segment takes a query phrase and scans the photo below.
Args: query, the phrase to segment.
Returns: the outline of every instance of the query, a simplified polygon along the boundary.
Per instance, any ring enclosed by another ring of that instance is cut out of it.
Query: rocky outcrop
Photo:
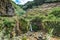
[[[14,14],[14,9],[12,5],[11,0],[0,0],[0,16],[13,16]]]

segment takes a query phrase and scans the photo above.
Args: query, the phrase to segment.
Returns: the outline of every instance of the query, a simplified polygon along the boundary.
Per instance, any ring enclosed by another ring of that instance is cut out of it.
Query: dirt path
[[[43,32],[33,32],[29,35],[26,37],[30,40],[40,40],[39,37],[43,38],[41,39],[44,40],[45,40],[46,36],[46,33],[42,31]],[[60,40],[60,38],[58,37],[51,37],[51,39],[49,40]]]

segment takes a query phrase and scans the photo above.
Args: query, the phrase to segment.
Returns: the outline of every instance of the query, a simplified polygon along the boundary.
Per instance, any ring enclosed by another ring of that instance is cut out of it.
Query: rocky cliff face
[[[14,9],[12,5],[10,0],[0,0],[0,16],[13,16],[14,14]]]

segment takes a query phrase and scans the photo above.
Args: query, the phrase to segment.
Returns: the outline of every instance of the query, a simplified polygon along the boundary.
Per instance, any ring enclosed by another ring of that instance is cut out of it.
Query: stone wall
[[[0,16],[10,16],[14,15],[14,9],[10,0],[0,0]]]

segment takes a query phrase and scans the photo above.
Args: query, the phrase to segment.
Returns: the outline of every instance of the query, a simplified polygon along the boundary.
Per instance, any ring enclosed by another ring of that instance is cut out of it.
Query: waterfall
[[[30,31],[33,31],[32,26],[30,23]]]

